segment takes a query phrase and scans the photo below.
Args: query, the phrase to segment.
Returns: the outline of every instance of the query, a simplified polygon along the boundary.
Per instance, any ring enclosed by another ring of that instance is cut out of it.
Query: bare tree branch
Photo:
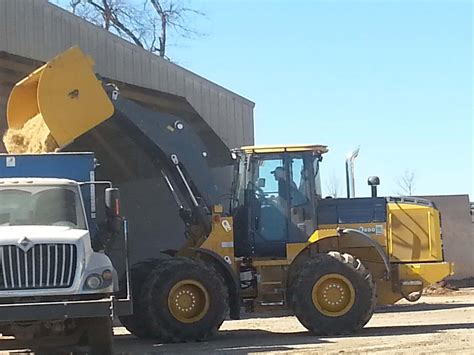
[[[69,0],[69,7],[72,12],[85,19],[132,42],[137,45],[152,52],[157,52],[162,58],[168,58],[165,51],[169,45],[169,35],[175,35],[184,38],[192,39],[203,34],[190,26],[190,16],[206,16],[202,12],[182,5],[185,0],[138,0],[134,1],[126,0]]]
[[[415,175],[414,171],[410,170],[406,169],[408,170],[405,170],[404,174],[398,178],[397,184],[402,191],[401,192],[403,193],[397,193],[400,195],[406,195],[410,196],[413,195],[415,188]]]
[[[333,198],[337,198],[340,194],[341,189],[340,182],[340,181],[336,174],[333,171],[333,173],[325,182],[326,194],[333,197]]]

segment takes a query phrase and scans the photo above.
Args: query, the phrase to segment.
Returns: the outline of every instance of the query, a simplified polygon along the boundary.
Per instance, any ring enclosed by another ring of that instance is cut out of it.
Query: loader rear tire
[[[292,303],[296,317],[312,333],[320,335],[332,335],[352,333],[360,329],[371,319],[376,303],[376,292],[371,273],[365,268],[361,261],[348,254],[341,254],[337,252],[330,252],[326,254],[319,254],[306,261],[299,270],[299,274],[292,286]]]
[[[228,313],[228,293],[222,280],[214,269],[196,261],[186,258],[177,257],[164,261],[159,268],[155,268],[147,279],[142,291],[142,298],[147,306],[147,323],[150,327],[153,336],[163,342],[172,343],[204,340],[215,334]]]
[[[141,292],[145,281],[155,267],[159,267],[162,263],[162,259],[150,259],[133,265],[130,271],[131,277],[131,285],[133,305],[133,315],[120,316],[119,319],[123,326],[131,333],[139,338],[145,339],[152,338],[152,334],[146,322],[146,318],[144,315],[147,311],[146,307],[141,297]]]

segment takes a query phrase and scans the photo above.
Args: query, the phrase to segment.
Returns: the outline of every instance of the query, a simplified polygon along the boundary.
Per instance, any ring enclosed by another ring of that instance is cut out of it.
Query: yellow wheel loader
[[[154,110],[122,97],[118,86],[100,83],[92,69],[93,61],[75,47],[58,56],[17,84],[11,94],[8,106],[8,123],[11,128],[21,129],[31,117],[41,115],[58,147],[63,151],[93,150],[98,158],[105,175],[121,188],[123,205],[128,205],[125,186],[134,181],[158,178],[165,182],[184,222],[186,241],[178,250],[154,251],[155,258],[140,261],[131,268],[134,315],[125,315],[120,318],[125,327],[140,338],[153,337],[165,342],[195,341],[208,338],[219,328],[225,318],[238,319],[241,312],[291,312],[311,332],[317,334],[343,334],[358,331],[369,321],[377,304],[392,304],[402,299],[417,300],[424,288],[453,273],[453,265],[444,261],[439,212],[433,202],[411,197],[376,197],[377,178],[370,179],[373,193],[370,198],[322,198],[319,168],[328,149],[325,145],[249,146],[230,151],[200,117],[179,116]],[[222,193],[213,181],[213,170],[234,167],[231,194]],[[158,224],[168,223],[152,208],[147,210],[147,221]],[[149,194],[157,199],[162,198],[150,188]],[[131,228],[140,221],[128,218]],[[134,236],[131,232],[130,243],[133,250]]]

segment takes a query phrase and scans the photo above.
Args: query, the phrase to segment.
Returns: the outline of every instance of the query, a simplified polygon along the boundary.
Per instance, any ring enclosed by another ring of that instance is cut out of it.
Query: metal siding
[[[253,111],[253,107],[247,106],[249,105],[244,105],[243,108],[243,127],[244,125],[243,139],[244,145],[250,145],[254,144],[254,132]]]
[[[219,133],[218,128],[219,115],[218,100],[218,94],[214,89],[210,88],[210,125],[215,129],[217,133]]]
[[[213,124],[212,121],[210,109],[210,91],[209,87],[206,86],[202,86],[201,96],[202,104],[201,112],[201,116],[207,118],[206,120],[208,124],[212,127]]]
[[[201,92],[201,84],[193,79],[193,101],[192,105],[198,113],[202,116],[203,116]],[[205,119],[207,123],[209,123],[208,119],[210,119],[207,117],[203,119]]]
[[[45,61],[73,45],[79,44],[81,48],[95,59],[98,72],[105,77],[150,89],[185,97],[212,127],[222,136],[226,143],[232,146],[253,143],[253,106],[252,102],[162,58],[141,49],[96,26],[89,23],[43,0],[0,0],[0,51],[36,60]],[[243,133],[239,128],[241,124],[242,120]],[[236,130],[229,133],[228,129]]]
[[[229,119],[222,122],[225,122],[227,126],[225,130],[225,134],[229,136],[228,141],[229,139],[229,145],[232,149],[233,148],[237,145],[236,142],[235,122],[234,109],[234,102],[233,98],[227,96],[226,101],[226,116],[224,116],[230,118]]]
[[[225,143],[230,147],[231,143],[228,137],[223,134],[228,128],[225,121],[224,122],[223,117],[226,117],[226,96],[219,92],[218,95],[218,118],[217,125],[216,130],[217,128],[217,133],[221,136]]]
[[[0,1],[0,48],[6,48],[7,46],[7,23],[5,18],[7,13],[7,3],[4,1]]]
[[[42,39],[43,29],[42,23],[39,21],[35,21],[36,18],[44,16],[43,15],[43,7],[39,6],[31,6],[31,7],[33,14],[31,22],[33,34],[33,37],[32,50],[42,55],[44,50],[43,47]]]
[[[162,62],[164,61],[159,61],[159,74],[161,81],[161,91],[166,92],[167,92],[167,88],[169,87],[168,74],[167,67],[165,63]]]
[[[177,69],[176,74],[177,88],[177,92],[181,93],[184,92],[185,88],[185,76],[183,72]]]
[[[167,70],[168,78],[168,92],[172,94],[178,94],[177,87],[177,79],[176,70],[173,68],[169,66],[168,66]]]
[[[236,143],[241,146],[244,141],[244,131],[243,116],[243,112],[242,114],[243,109],[242,105],[236,104],[235,107],[235,116],[234,114],[235,119],[236,139]]]
[[[16,21],[14,17],[17,12],[15,8],[16,4],[15,2],[10,1],[6,3],[6,12],[4,20],[6,24],[7,42],[7,49],[13,52],[18,51],[16,40],[16,36],[13,33],[16,29],[15,23]]]

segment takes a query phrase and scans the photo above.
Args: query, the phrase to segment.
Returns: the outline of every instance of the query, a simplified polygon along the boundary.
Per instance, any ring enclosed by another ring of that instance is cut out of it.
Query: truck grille
[[[42,289],[59,288],[66,288],[71,286],[73,282],[76,269],[77,259],[77,253],[76,246],[72,244],[36,244],[26,252],[16,245],[8,245],[0,246],[0,291],[7,290]]]

